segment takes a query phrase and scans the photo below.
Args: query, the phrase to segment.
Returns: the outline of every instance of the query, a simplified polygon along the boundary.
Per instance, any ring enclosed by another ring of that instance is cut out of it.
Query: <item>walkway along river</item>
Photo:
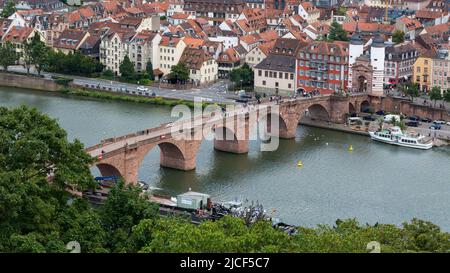
[[[191,189],[213,195],[214,200],[246,199],[258,201],[268,209],[276,208],[278,216],[286,222],[299,225],[312,226],[319,224],[333,224],[336,219],[356,217],[360,222],[373,224],[377,222],[399,224],[415,217],[432,221],[450,232],[450,147],[441,147],[426,151],[410,149],[373,142],[367,137],[308,127],[298,126],[296,139],[281,140],[277,152],[260,152],[258,143],[251,140],[249,154],[237,155],[214,151],[212,141],[203,141],[197,159],[197,167],[195,171],[188,172],[159,168],[159,149],[155,148],[149,153],[139,171],[139,178],[154,187],[161,188],[174,195]],[[170,117],[170,107],[64,97],[54,94],[7,88],[0,88],[0,106],[14,107],[23,104],[35,107],[54,118],[67,130],[70,139],[78,138],[87,146],[98,143],[101,139],[121,135],[144,128],[149,128],[175,119]],[[297,160],[302,160],[304,167],[297,167]],[[351,144],[354,150],[350,153],[347,147]]]

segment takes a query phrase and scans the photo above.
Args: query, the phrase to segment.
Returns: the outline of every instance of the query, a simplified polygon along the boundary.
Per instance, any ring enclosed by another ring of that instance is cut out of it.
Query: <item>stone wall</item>
[[[6,73],[1,72],[0,75],[0,86],[12,87],[28,89],[31,89],[47,91],[58,91],[61,87],[52,80],[38,77],[22,75]]]
[[[386,97],[382,99],[383,109],[388,112],[395,112],[402,113],[409,116],[414,115],[421,117],[426,117],[435,120],[441,119],[443,120],[450,121],[450,116],[446,109],[434,108],[429,107],[429,106],[412,103],[409,99],[405,98],[400,98]]]

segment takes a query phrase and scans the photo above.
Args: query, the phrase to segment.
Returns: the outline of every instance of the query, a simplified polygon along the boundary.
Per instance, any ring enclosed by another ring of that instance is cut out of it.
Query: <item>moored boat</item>
[[[379,131],[373,132],[369,132],[371,139],[377,141],[395,145],[412,148],[421,149],[430,149],[433,147],[433,143],[432,139],[431,139],[419,134],[403,133],[399,126],[395,126],[388,129],[384,129]]]

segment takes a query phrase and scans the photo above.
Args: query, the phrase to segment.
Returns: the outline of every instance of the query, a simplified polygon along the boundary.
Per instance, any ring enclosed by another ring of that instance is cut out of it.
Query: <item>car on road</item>
[[[137,86],[137,90],[140,92],[148,92],[149,89],[148,88],[143,86],[139,86],[138,88]]]
[[[385,115],[385,111],[384,110],[380,110],[376,112],[377,115],[384,116]]]
[[[446,121],[440,120],[434,120],[433,123],[436,124],[445,125],[446,123]]]
[[[418,127],[420,125],[419,121],[409,121],[405,123],[406,126],[413,127]]]
[[[450,126],[450,122],[445,123]]]
[[[420,117],[413,115],[414,116],[410,116],[407,118],[411,121],[420,121]]]
[[[430,123],[433,121],[429,118],[428,118],[424,117],[426,118],[421,118],[422,123],[423,122]]]
[[[367,115],[369,116],[365,116],[364,115],[363,120],[372,121],[376,120],[376,118],[371,115]]]
[[[441,125],[437,124],[432,124],[429,128],[429,129],[440,130],[441,129]]]

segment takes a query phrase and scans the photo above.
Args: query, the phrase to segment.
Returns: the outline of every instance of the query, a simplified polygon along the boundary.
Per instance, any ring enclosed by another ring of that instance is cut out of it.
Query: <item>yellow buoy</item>
[[[353,148],[351,144],[349,147],[349,151],[353,151]]]
[[[301,160],[299,160],[297,164],[298,167],[301,167],[303,165]]]

